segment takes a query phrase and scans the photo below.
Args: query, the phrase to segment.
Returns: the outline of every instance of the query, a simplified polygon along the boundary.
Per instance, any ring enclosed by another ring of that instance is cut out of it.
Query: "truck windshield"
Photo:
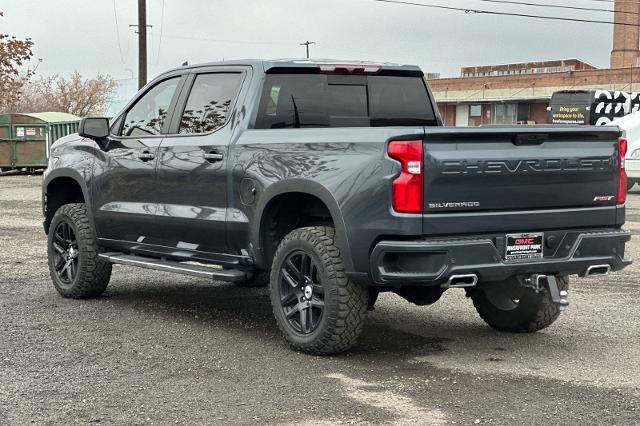
[[[435,115],[424,80],[420,77],[317,74],[268,74],[264,84],[255,128],[262,129],[291,128],[348,127],[418,126],[430,126],[437,125]]]

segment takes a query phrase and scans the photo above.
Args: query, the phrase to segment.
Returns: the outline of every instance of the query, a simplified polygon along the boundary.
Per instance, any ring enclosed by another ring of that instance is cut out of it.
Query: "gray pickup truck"
[[[551,325],[568,303],[568,275],[605,276],[632,263],[623,254],[630,234],[622,229],[625,217],[626,179],[623,161],[627,144],[616,127],[527,126],[462,129],[443,127],[433,96],[419,67],[388,64],[298,60],[257,61],[249,60],[186,66],[164,73],[144,87],[115,119],[89,118],[82,120],[78,134],[65,137],[54,143],[43,183],[44,228],[48,236],[49,267],[53,284],[64,298],[98,297],[107,287],[114,264],[124,264],[251,286],[268,285],[277,324],[293,349],[317,355],[349,350],[361,332],[367,311],[372,309],[380,292],[394,292],[418,306],[435,303],[447,289],[464,288],[481,317],[497,331],[533,332]]]

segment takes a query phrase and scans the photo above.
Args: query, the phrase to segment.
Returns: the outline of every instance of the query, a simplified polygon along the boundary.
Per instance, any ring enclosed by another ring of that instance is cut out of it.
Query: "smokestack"
[[[625,25],[614,25],[613,49],[611,53],[611,68],[626,68],[638,65],[638,60],[640,57],[640,27]],[[640,2],[636,1],[622,0],[616,0],[614,19],[616,23],[640,24]]]

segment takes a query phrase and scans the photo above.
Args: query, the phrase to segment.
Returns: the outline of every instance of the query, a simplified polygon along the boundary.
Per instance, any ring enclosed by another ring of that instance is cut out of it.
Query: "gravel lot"
[[[232,285],[117,266],[105,295],[97,300],[79,301],[60,299],[50,283],[46,263],[46,249],[40,214],[40,176],[0,176],[0,419],[0,424],[49,423],[205,424],[216,423],[415,423],[634,424],[640,423],[640,290],[637,264],[605,279],[572,279],[571,306],[555,325],[535,335],[510,335],[493,332],[480,319],[462,291],[451,291],[435,306],[418,308],[393,295],[383,295],[370,316],[360,343],[346,356],[312,357],[290,351],[278,334],[265,289],[242,289]],[[640,193],[631,195],[627,229],[640,232]],[[637,235],[628,247],[632,258],[640,251]]]

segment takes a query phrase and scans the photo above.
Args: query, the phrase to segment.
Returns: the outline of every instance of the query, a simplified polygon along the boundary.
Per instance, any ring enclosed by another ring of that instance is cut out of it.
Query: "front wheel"
[[[346,351],[354,345],[362,330],[368,306],[368,292],[366,287],[357,284],[346,277],[340,251],[335,244],[335,229],[327,226],[315,226],[296,229],[288,234],[279,245],[273,261],[270,284],[271,301],[276,321],[285,338],[293,348],[302,352],[319,355],[336,353]]]
[[[557,320],[560,314],[560,309],[558,305],[552,302],[548,291],[537,292],[531,288],[525,287],[519,283],[516,277],[501,282],[487,283],[480,289],[476,289],[470,294],[474,305],[479,315],[488,325],[497,330],[509,332],[530,333],[541,330],[549,326]],[[558,289],[568,291],[569,279],[565,276],[557,276]]]
[[[63,297],[76,299],[96,297],[103,293],[109,282],[112,269],[112,265],[99,259],[97,240],[84,204],[67,204],[59,208],[55,214],[50,226],[48,238],[48,263],[51,278],[55,288]]]

